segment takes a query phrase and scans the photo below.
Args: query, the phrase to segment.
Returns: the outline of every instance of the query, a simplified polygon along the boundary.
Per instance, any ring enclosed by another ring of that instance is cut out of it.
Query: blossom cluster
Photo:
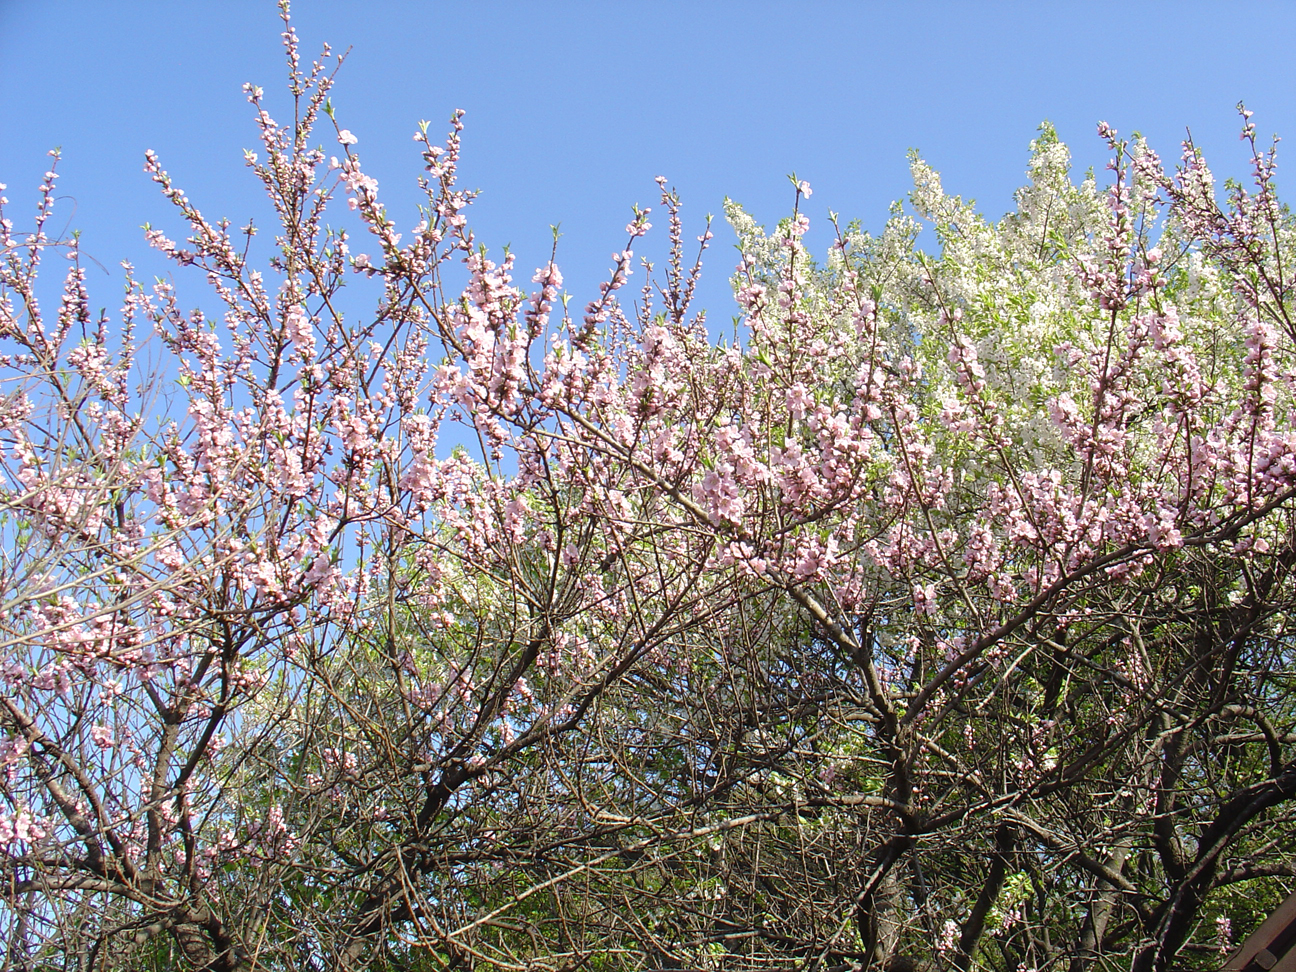
[[[720,344],[691,304],[710,227],[686,262],[678,195],[659,182],[669,246],[664,283],[624,298],[650,210],[636,207],[598,295],[573,320],[553,257],[520,286],[515,255],[491,259],[467,224],[473,194],[457,187],[462,114],[439,145],[419,129],[425,203],[410,233],[399,234],[355,148],[362,140],[333,121],[325,59],[303,72],[293,59],[294,123],[278,124],[251,88],[265,157],[247,156],[284,226],[262,271],[249,260],[256,229],[205,218],[150,152],[144,165],[186,226],[183,243],[149,227],[148,242],[211,289],[209,309],[184,309],[177,284],[127,278],[117,325],[93,311],[75,244],[48,236],[56,169],[44,177],[35,228],[23,235],[0,213],[0,529],[5,539],[0,608],[0,858],[50,870],[89,862],[132,893],[139,873],[159,874],[150,901],[188,902],[235,859],[330,871],[354,845],[381,838],[418,779],[428,823],[467,786],[494,793],[491,771],[517,753],[573,730],[617,680],[684,678],[723,638],[695,649],[694,629],[738,630],[748,601],[781,597],[862,668],[869,707],[914,726],[1011,660],[996,634],[1047,602],[1060,630],[1082,614],[1093,577],[1119,586],[1194,547],[1223,546],[1229,558],[1265,557],[1286,541],[1271,513],[1296,492],[1296,402],[1286,281],[1264,291],[1246,266],[1280,267],[1256,222],[1275,217],[1270,158],[1254,155],[1259,191],[1215,208],[1208,169],[1193,150],[1171,175],[1147,148],[1102,131],[1115,153],[1112,187],[1071,183],[1064,147],[1041,135],[1016,212],[996,226],[944,192],[934,171],[915,157],[913,209],[939,232],[939,259],[915,252],[916,218],[897,213],[878,237],[848,229],[821,267],[806,252],[808,183],[796,181],[795,212],[768,234],[733,203],[726,210],[742,251],[732,279],[742,323],[733,341]],[[1044,720],[1015,741],[1014,784],[1028,789],[1054,770],[1056,724]],[[47,252],[72,256],[52,318],[38,300],[37,275]],[[307,135],[327,118],[342,154],[328,161]],[[1205,269],[1234,286],[1224,299],[1202,298]],[[372,288],[376,311],[353,311],[347,288]],[[1141,689],[1133,646],[1122,642],[1129,685]],[[310,723],[320,697],[344,714]],[[875,644],[858,639],[863,617],[879,628]],[[349,225],[324,218],[340,197]]]

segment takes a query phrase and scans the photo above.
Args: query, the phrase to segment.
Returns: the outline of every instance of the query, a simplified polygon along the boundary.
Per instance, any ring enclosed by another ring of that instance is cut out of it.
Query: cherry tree
[[[555,255],[519,286],[514,258],[480,247],[466,218],[474,195],[457,184],[462,116],[442,141],[420,124],[422,209],[403,234],[329,103],[335,59],[304,62],[283,4],[292,121],[276,122],[259,87],[246,87],[263,143],[245,158],[279,218],[272,242],[203,215],[150,152],[145,165],[185,225],[183,242],[150,227],[148,241],[177,265],[177,282],[204,276],[210,310],[190,309],[176,281],[142,284],[129,266],[119,315],[93,314],[76,241],[49,236],[56,170],[46,174],[32,231],[0,214],[2,651],[0,832],[5,968],[911,968],[1079,969],[1116,960],[1143,971],[1216,963],[1296,875],[1292,849],[1296,724],[1287,627],[1296,558],[1289,507],[1296,486],[1291,225],[1247,116],[1255,187],[1228,186],[1222,203],[1194,146],[1171,173],[1148,147],[1100,126],[1112,154],[1110,185],[1071,181],[1066,148],[1043,128],[1015,212],[993,224],[944,191],[934,170],[913,158],[914,192],[877,236],[844,226],[821,264],[804,249],[811,186],[793,179],[793,214],[768,233],[734,203],[725,211],[742,253],[732,278],[741,324],[722,338],[692,306],[710,226],[688,250],[678,197],[662,179],[656,212],[636,207],[599,293],[572,314]],[[56,312],[44,310],[37,274],[52,255],[70,257]],[[659,269],[634,252],[654,221],[667,224]],[[916,248],[922,224],[936,229],[939,256]]]

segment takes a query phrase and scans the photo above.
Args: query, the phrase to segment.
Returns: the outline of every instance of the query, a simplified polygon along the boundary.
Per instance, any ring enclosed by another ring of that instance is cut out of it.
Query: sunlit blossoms
[[[144,170],[175,208],[175,227],[145,229],[177,274],[148,284],[129,265],[116,313],[95,309],[75,243],[51,236],[56,169],[44,176],[31,229],[0,213],[0,634],[0,868],[9,966],[106,968],[730,968],[1084,968],[1116,957],[1141,972],[1215,960],[1256,916],[1237,888],[1271,896],[1296,859],[1296,685],[1290,682],[1296,415],[1293,231],[1247,119],[1253,186],[1216,199],[1213,176],[1191,144],[1173,172],[1145,145],[1100,128],[1113,157],[1107,179],[1072,182],[1065,147],[1043,128],[1014,212],[993,224],[945,192],[935,171],[913,157],[914,193],[876,236],[845,225],[822,263],[806,250],[811,186],[793,178],[792,214],[767,231],[734,202],[736,326],[722,336],[692,304],[711,226],[687,245],[679,195],[658,179],[661,242],[636,205],[596,293],[569,305],[557,253],[525,264],[476,240],[458,173],[465,121],[415,135],[424,198],[418,213],[391,214],[331,104],[331,52],[306,66],[283,5],[291,103],[274,114],[261,87],[245,87],[263,144],[243,157],[281,223],[268,235],[202,214],[151,151]],[[38,273],[53,254],[68,255],[57,290]],[[935,228],[938,255],[915,249],[921,225]]]

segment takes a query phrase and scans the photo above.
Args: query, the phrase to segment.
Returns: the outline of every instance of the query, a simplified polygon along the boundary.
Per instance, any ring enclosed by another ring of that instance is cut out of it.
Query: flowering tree
[[[174,284],[128,282],[118,323],[92,313],[75,242],[48,237],[55,171],[45,177],[35,230],[22,234],[0,215],[0,302],[3,573],[0,822],[5,968],[611,968],[1083,967],[1116,959],[1144,971],[1215,963],[1293,875],[1296,714],[1287,621],[1295,590],[1292,229],[1248,120],[1256,190],[1231,186],[1222,205],[1193,146],[1171,175],[1148,148],[1101,129],[1113,153],[1111,186],[1071,182],[1065,148],[1044,129],[1015,213],[992,225],[944,190],[917,157],[911,217],[898,210],[879,237],[844,227],[822,266],[802,246],[810,186],[796,182],[794,214],[768,235],[736,205],[726,212],[744,254],[733,278],[742,326],[722,342],[690,308],[701,260],[686,260],[678,197],[660,182],[670,250],[660,279],[631,252],[651,214],[636,208],[608,279],[579,316],[570,315],[553,259],[518,288],[511,256],[493,261],[472,236],[457,178],[461,117],[441,144],[419,126],[426,205],[404,238],[329,104],[329,53],[304,67],[283,5],[293,121],[276,123],[250,85],[264,153],[245,157],[280,219],[263,270],[252,262],[254,229],[206,219],[150,154],[145,166],[189,227],[183,244],[152,228],[148,240],[180,267],[205,274],[217,311],[185,310]],[[36,272],[59,249],[72,259],[55,314],[41,307]],[[921,219],[937,229],[938,258],[914,248]],[[334,158],[311,143],[321,129],[340,145]],[[648,282],[624,298],[636,268]]]

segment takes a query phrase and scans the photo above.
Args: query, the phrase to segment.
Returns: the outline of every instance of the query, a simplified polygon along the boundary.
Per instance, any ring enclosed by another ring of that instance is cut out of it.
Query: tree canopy
[[[1211,968],[1282,898],[1296,872],[1296,689],[1289,624],[1296,569],[1296,239],[1246,111],[1254,184],[1217,187],[1194,145],[1168,170],[1148,145],[1099,126],[1113,156],[1107,177],[1073,180],[1066,147],[1043,126],[1013,213],[990,223],[913,157],[914,191],[877,235],[839,224],[831,252],[816,262],[802,244],[810,185],[793,179],[793,213],[768,232],[734,202],[724,212],[739,241],[733,330],[724,333],[692,305],[710,227],[693,244],[666,179],[655,212],[635,207],[607,280],[586,304],[570,304],[555,257],[519,286],[514,257],[481,246],[467,221],[473,194],[459,186],[460,115],[444,140],[419,126],[424,206],[403,235],[329,101],[334,59],[303,62],[283,5],[292,121],[281,124],[249,86],[263,147],[245,158],[278,214],[272,242],[203,215],[151,153],[146,166],[184,224],[184,242],[147,230],[179,275],[147,285],[129,268],[117,318],[93,311],[76,240],[49,236],[56,170],[45,176],[36,226],[21,231],[0,211],[0,674],[0,917],[6,969],[966,969]],[[57,251],[70,257],[56,311],[42,306],[37,271]],[[652,220],[665,223],[669,255],[658,268],[634,255]],[[195,309],[180,283],[197,275],[215,312]],[[917,247],[922,228],[935,229],[938,253]]]

